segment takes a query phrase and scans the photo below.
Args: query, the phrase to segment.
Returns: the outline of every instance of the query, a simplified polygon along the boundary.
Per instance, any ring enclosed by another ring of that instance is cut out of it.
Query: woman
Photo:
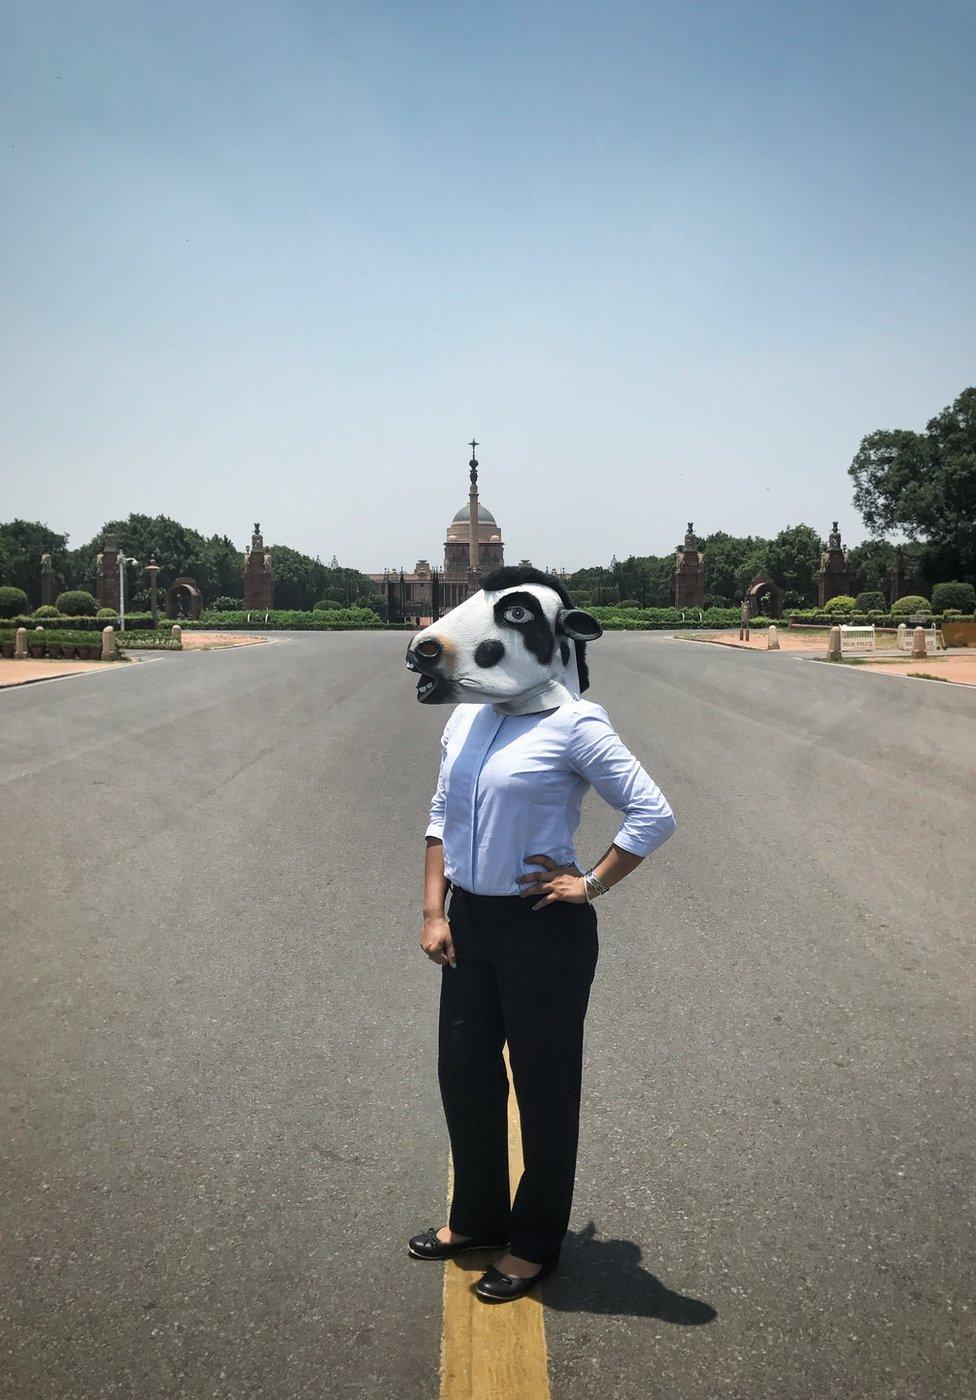
[[[408,1252],[421,1259],[446,1259],[466,1249],[497,1247],[506,1251],[474,1286],[479,1299],[493,1303],[520,1297],[556,1266],[571,1212],[578,1141],[584,1019],[598,955],[597,917],[592,901],[634,870],[676,827],[671,808],[637,759],[625,748],[602,707],[580,698],[589,683],[584,644],[602,634],[598,621],[575,607],[560,580],[528,567],[497,569],[475,595],[411,641],[406,664],[421,673],[417,696],[426,704],[461,699],[442,732],[440,769],[427,827],[421,948],[441,968],[438,1075],[453,1157],[454,1187],[449,1222],[411,1237]],[[573,844],[583,799],[590,786],[625,816],[611,846],[589,871],[581,870]],[[506,1040],[519,1109],[524,1166],[513,1203],[510,1197],[507,1122],[508,1079],[501,1050]]]

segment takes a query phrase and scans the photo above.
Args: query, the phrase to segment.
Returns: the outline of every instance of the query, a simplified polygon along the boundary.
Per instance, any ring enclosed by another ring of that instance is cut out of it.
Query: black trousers
[[[439,1013],[438,1075],[454,1165],[454,1186],[449,1224],[456,1232],[508,1243],[512,1254],[544,1264],[558,1259],[572,1204],[578,1143],[584,1019],[598,956],[597,916],[592,905],[556,901],[533,913],[529,896],[477,896],[452,884],[448,917],[456,954],[456,968],[443,965]],[[501,1048],[507,1040],[520,1120],[524,1169],[512,1203],[508,1167],[507,1105],[509,1085]]]

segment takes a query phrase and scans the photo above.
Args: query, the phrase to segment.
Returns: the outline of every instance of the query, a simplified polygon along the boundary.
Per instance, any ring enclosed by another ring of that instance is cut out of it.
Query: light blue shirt
[[[580,698],[548,711],[508,716],[489,704],[458,704],[444,726],[440,770],[425,835],[442,839],[445,876],[475,894],[507,895],[524,893],[515,877],[543,867],[525,863],[526,855],[547,854],[559,864],[579,864],[574,843],[584,797],[591,785],[608,804],[625,814],[613,843],[632,853],[645,857],[669,837],[677,825],[670,806],[639,761],[622,743],[602,706]]]

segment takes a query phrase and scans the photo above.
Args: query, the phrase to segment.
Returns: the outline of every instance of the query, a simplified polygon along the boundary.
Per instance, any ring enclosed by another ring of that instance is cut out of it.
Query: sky
[[[826,533],[836,517],[849,544],[864,538],[846,471],[862,437],[877,428],[919,428],[976,378],[976,161],[976,11],[969,2],[645,0],[641,3],[376,0],[6,1],[0,23],[0,518],[40,519],[81,545],[109,518],[162,513],[244,545],[258,519],[266,539],[367,571],[441,560],[447,522],[467,502],[467,440],[478,437],[482,499],[500,523],[506,558],[571,569],[674,548],[685,529],[770,535],[802,519]]]

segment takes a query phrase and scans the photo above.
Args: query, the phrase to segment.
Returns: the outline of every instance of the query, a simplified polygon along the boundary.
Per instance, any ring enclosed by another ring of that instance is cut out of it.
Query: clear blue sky
[[[571,567],[673,548],[691,517],[701,532],[770,533],[803,519],[826,531],[837,516],[850,543],[863,537],[845,472],[863,434],[877,427],[919,427],[975,378],[976,12],[970,3],[677,0],[667,3],[467,3],[126,0],[7,0],[0,26],[3,152],[0,515],[43,519],[81,544],[109,517],[159,511],[244,543],[257,517],[267,537],[365,570],[440,558],[446,521],[466,500],[466,439],[479,437],[483,499],[501,523],[508,559]]]

